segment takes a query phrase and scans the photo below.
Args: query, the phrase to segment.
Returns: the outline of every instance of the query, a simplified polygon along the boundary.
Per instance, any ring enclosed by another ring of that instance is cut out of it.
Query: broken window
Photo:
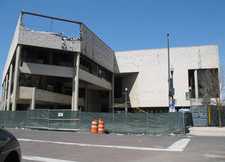
[[[22,58],[23,62],[28,62],[32,63],[45,64],[56,65],[60,66],[73,67],[73,59],[74,53],[53,50],[51,51],[47,49],[36,47],[28,47],[24,46],[22,49]]]
[[[99,77],[100,78],[109,82],[112,82],[112,73],[108,70],[102,67],[93,61],[86,57],[82,55],[80,58],[80,68],[94,75]]]
[[[29,87],[35,87],[38,89],[40,89],[49,91],[62,94],[68,95],[72,95],[72,79],[68,78],[55,77],[51,77],[38,75],[25,74],[21,73],[19,77],[19,84],[20,86]]]

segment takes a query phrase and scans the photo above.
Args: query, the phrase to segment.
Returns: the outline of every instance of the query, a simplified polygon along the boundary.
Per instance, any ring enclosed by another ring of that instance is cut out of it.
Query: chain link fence
[[[126,114],[112,113],[104,113],[86,112],[66,110],[57,110],[35,109],[37,110],[19,111],[0,111],[0,126],[7,127],[32,128],[54,130],[77,130],[86,132],[90,132],[91,128],[91,122],[95,120],[98,121],[100,117],[105,123],[105,133],[117,133],[150,134],[178,134],[185,133],[186,121],[187,117],[182,114],[184,113],[159,113],[155,114],[149,113],[130,113]]]

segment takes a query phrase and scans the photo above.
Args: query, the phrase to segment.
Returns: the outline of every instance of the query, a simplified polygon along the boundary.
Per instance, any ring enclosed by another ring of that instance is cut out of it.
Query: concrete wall
[[[38,89],[32,87],[19,87],[18,90],[19,88],[18,95],[19,93],[18,98],[21,100],[30,100],[32,99],[32,95],[34,90],[35,89],[35,100],[38,102],[47,103],[51,103],[66,104],[70,105],[71,103],[71,99],[72,97],[67,95],[59,94],[52,92],[47,91]]]
[[[43,47],[55,49],[71,51],[80,52],[80,40],[78,40],[74,38],[70,38],[62,36],[62,35],[49,32],[39,32],[27,29],[27,28],[21,25],[20,28],[19,34],[19,38],[18,43],[21,44],[33,46]]]
[[[85,26],[86,25],[81,24],[81,30],[82,36],[81,34],[82,39],[81,44],[81,53],[85,55],[99,64],[110,71],[113,72],[114,68],[114,51],[110,48],[100,39],[90,30]]]
[[[120,73],[139,72],[138,76],[131,90],[134,93],[130,93],[130,97],[132,106],[145,107],[168,107],[168,60],[167,49],[154,49],[150,50],[144,50],[130,51],[116,52],[115,57],[115,69],[114,69],[116,73]],[[188,92],[188,69],[198,69],[219,68],[219,64],[218,45],[210,45],[208,46],[185,47],[175,48],[170,48],[170,55],[171,65],[174,69],[174,82],[175,94],[174,98],[177,99],[177,106],[189,106],[191,101],[185,100],[185,92]],[[127,84],[129,84],[129,80],[127,80]]]
[[[60,77],[67,77],[72,78],[73,76],[73,68],[67,67],[63,67],[51,65],[38,64],[34,63],[28,63],[24,62],[22,66],[20,67],[20,71],[23,73],[41,75],[51,76]]]
[[[18,44],[19,32],[21,21],[21,16],[20,14],[19,20],[18,20],[14,35],[14,36],[11,43],[7,58],[5,66],[3,71],[2,82],[3,84],[3,81],[5,78],[7,72],[9,68],[11,62],[13,58],[17,45]]]

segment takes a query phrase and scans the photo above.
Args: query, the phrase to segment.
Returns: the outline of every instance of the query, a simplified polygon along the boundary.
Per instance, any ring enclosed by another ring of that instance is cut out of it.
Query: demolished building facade
[[[111,97],[113,72],[114,52],[82,23],[78,22],[61,19],[58,20],[68,22],[79,25],[80,31],[80,36],[77,38],[72,38],[64,36],[61,34],[49,32],[41,32],[30,30],[23,25],[22,18],[26,14],[43,17],[55,20],[59,18],[50,17],[31,13],[21,12],[21,14],[14,35],[3,74],[2,87],[2,105],[4,110],[22,110],[40,108],[54,108],[78,110],[80,108],[89,111],[86,107],[95,107],[91,111],[104,111],[104,105],[108,105],[112,103]]]
[[[21,12],[11,45],[3,73],[2,84],[2,97],[1,101],[2,109],[8,111],[35,109],[64,109],[79,110],[93,112],[111,112],[113,107],[122,110],[127,106],[130,108],[149,108],[154,112],[168,112],[168,78],[167,49],[159,49],[115,52],[109,47],[89,29],[81,22],[74,21],[25,12]],[[198,71],[207,69],[216,70],[220,74],[218,47],[217,45],[171,48],[171,65],[174,69],[174,81],[176,104],[178,108],[190,107],[190,101],[185,98],[185,93],[188,92],[190,87],[194,90],[192,92],[196,99],[196,103],[200,104],[198,88]],[[78,38],[65,36],[61,33],[57,33],[49,31],[42,32],[30,29],[23,24],[23,15],[28,15],[41,17],[49,19],[53,21],[62,21],[75,24],[79,29]],[[129,101],[127,105],[124,101]]]

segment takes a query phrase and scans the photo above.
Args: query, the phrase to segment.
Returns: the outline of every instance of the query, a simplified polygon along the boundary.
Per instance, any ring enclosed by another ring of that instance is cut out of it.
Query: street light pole
[[[169,34],[167,34],[167,40],[168,54],[168,105],[170,108],[170,57],[169,44]]]

